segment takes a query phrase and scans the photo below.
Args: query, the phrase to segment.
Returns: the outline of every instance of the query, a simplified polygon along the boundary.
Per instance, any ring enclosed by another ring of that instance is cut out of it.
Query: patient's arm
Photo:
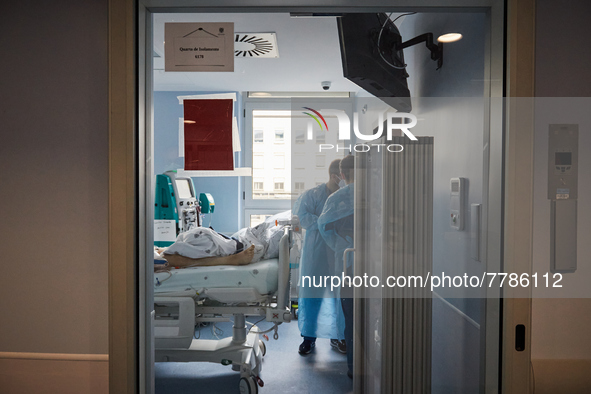
[[[254,256],[254,245],[251,245],[248,249],[233,255],[218,257],[209,257],[197,259],[190,258],[176,254],[164,254],[165,259],[168,261],[170,267],[181,268],[200,266],[234,265],[245,265],[250,263]]]

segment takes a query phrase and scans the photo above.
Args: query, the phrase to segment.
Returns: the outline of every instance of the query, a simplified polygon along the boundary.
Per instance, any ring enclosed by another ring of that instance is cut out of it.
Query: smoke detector
[[[279,58],[276,37],[276,33],[235,33],[235,38],[234,47],[235,57],[266,58]]]

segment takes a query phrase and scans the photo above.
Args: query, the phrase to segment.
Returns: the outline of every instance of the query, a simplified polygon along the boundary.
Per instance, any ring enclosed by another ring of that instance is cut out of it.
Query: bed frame
[[[279,250],[277,291],[273,294],[263,295],[257,303],[240,303],[246,298],[241,295],[248,291],[250,296],[255,289],[241,288],[218,288],[208,291],[216,300],[215,307],[203,302],[204,295],[189,292],[172,296],[154,296],[155,308],[154,329],[155,337],[155,362],[208,362],[232,365],[232,369],[240,372],[240,393],[253,394],[258,392],[258,387],[265,385],[259,375],[262,368],[262,359],[266,352],[266,347],[260,336],[258,326],[252,326],[249,330],[246,325],[246,316],[265,316],[265,320],[274,323],[275,339],[278,337],[277,326],[282,323],[291,321],[290,298],[290,247],[293,243],[293,230],[286,226],[286,232],[281,239]],[[228,321],[231,315],[234,321],[232,337],[216,340],[194,339],[195,325],[204,322],[213,322]]]

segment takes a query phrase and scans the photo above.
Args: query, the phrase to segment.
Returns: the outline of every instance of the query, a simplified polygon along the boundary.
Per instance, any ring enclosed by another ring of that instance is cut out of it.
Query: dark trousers
[[[353,374],[353,304],[354,298],[341,298],[341,305],[343,310],[345,321],[345,328],[344,332],[347,351],[347,362],[349,371]]]

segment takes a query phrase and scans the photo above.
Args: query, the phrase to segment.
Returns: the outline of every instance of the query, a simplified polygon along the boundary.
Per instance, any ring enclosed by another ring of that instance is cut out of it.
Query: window
[[[316,134],[316,143],[318,144],[322,144],[326,143],[326,135],[324,131],[318,131]]]
[[[326,165],[326,156],[324,155],[317,155],[316,158],[316,168],[324,168]]]
[[[304,144],[305,142],[305,133],[303,130],[299,130],[295,132],[295,144]]]
[[[304,170],[306,167],[306,158],[305,154],[299,153],[297,153],[292,156],[292,165],[295,171],[296,170]]]
[[[275,143],[284,143],[284,141],[285,133],[283,129],[275,129]]]
[[[264,167],[264,156],[255,154],[254,156],[253,154],[253,168],[258,169],[263,169]]]
[[[252,168],[252,175],[243,183],[244,199],[243,223],[247,225],[252,222],[262,220],[265,216],[252,216],[273,214],[290,209],[293,200],[305,190],[314,186],[317,178],[325,182],[327,163],[337,157],[344,157],[343,152],[319,152],[316,137],[321,127],[314,122],[310,142],[307,134],[310,118],[301,113],[299,105],[295,116],[292,108],[293,102],[289,99],[275,98],[271,99],[261,98],[249,98],[244,101],[245,116],[244,120],[245,136],[245,146],[243,150],[245,157],[244,166]],[[332,108],[344,110],[352,120],[352,100],[336,102],[317,99],[312,102],[305,102],[313,108]],[[325,130],[320,136],[319,142],[323,139],[328,143],[336,142],[337,118],[328,116],[327,121],[329,129],[336,132],[331,134]],[[316,158],[320,153],[323,157]]]
[[[274,155],[274,169],[284,169],[285,167],[285,155],[281,154],[282,155]]]
[[[263,143],[264,141],[264,134],[263,130],[255,130],[254,133],[254,142],[257,143]]]
[[[296,192],[301,192],[305,190],[305,183],[301,181],[298,181],[297,183],[296,181],[294,187]]]
[[[247,183],[246,192],[247,208],[259,208],[263,205],[268,208],[275,207],[289,208],[293,183],[291,177],[290,158],[291,142],[291,112],[286,104],[283,108],[273,109],[251,109],[248,113],[246,122],[252,124],[251,135],[247,139],[247,149],[252,150],[252,181]],[[282,185],[275,185],[274,178],[280,178]],[[245,216],[245,221],[248,222],[249,218]]]
[[[284,182],[285,182],[284,178],[275,178],[274,181],[274,190],[277,191],[284,191]]]

